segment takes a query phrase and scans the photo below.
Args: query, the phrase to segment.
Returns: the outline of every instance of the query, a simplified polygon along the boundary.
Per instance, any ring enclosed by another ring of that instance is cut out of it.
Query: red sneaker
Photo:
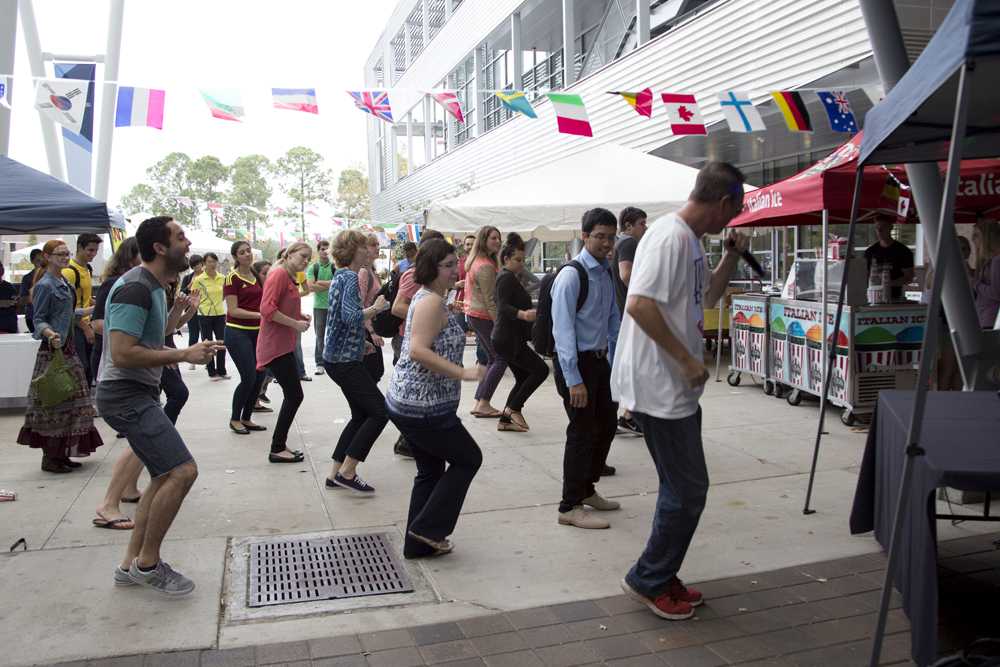
[[[693,607],[699,606],[704,602],[702,593],[692,588],[686,587],[679,578],[674,577],[670,583],[668,594],[674,598],[688,603]]]
[[[631,587],[623,578],[621,584],[623,591],[633,599],[647,607],[651,612],[660,617],[669,620],[684,620],[693,617],[695,613],[691,604],[685,601],[674,598],[668,593],[653,599],[648,598]]]

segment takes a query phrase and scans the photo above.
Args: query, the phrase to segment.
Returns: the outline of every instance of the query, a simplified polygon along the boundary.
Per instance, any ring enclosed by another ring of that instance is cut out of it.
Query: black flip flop
[[[134,524],[133,519],[126,517],[108,520],[101,517],[96,517],[92,522],[95,527],[113,530],[130,530],[134,529]],[[125,528],[120,526],[122,524],[127,522],[132,522],[133,526]]]
[[[278,456],[274,454],[269,454],[268,460],[272,463],[298,463],[303,461],[304,455],[300,452],[294,456],[289,458],[283,457]]]
[[[243,427],[249,431],[266,431],[267,429],[265,426],[257,425],[256,424],[252,425],[243,423]]]

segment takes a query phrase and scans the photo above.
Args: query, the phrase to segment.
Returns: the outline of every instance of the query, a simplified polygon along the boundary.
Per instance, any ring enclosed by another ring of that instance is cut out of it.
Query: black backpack
[[[571,261],[559,267],[557,271],[545,275],[541,280],[535,321],[532,330],[532,345],[537,354],[547,357],[555,357],[555,343],[553,334],[552,305],[551,288],[558,273],[570,266],[574,267],[580,276],[580,289],[575,310],[579,313],[587,298],[589,290],[589,279],[585,267],[579,262],[575,260]]]
[[[391,307],[374,316],[371,321],[374,332],[379,336],[390,338],[398,335],[399,329],[404,320],[392,314],[391,306],[394,302],[398,292],[401,275],[398,271],[393,271],[390,275],[390,280],[382,285],[376,296],[383,296]]]

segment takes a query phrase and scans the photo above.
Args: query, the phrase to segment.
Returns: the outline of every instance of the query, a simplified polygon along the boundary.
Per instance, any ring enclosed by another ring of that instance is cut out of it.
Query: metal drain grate
[[[405,571],[392,551],[392,544],[387,533],[377,533],[306,539],[281,539],[251,544],[248,574],[248,606],[255,607],[311,601],[388,594],[414,591],[412,585]]]

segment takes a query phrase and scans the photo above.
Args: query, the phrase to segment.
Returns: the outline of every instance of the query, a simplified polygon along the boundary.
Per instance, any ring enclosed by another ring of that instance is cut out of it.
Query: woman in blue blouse
[[[339,270],[335,273],[329,289],[328,310],[323,358],[325,370],[332,380],[340,386],[350,407],[351,417],[341,434],[333,454],[333,466],[325,485],[331,488],[343,487],[359,495],[371,496],[375,490],[356,473],[357,465],[365,460],[375,441],[387,424],[388,419],[383,395],[363,364],[363,358],[366,351],[365,322],[389,307],[384,297],[378,296],[370,307],[364,309],[358,282],[358,270],[369,262],[366,236],[358,230],[344,230],[334,240],[331,253]]]
[[[69,459],[88,456],[104,443],[92,422],[96,413],[91,400],[88,385],[82,364],[74,348],[71,330],[74,323],[75,294],[60,272],[69,264],[70,251],[62,240],[50,240],[42,247],[47,267],[32,289],[34,338],[42,341],[37,354],[33,375],[35,379],[46,370],[58,349],[62,349],[67,365],[77,382],[77,391],[63,403],[46,407],[41,404],[34,385],[29,388],[29,403],[24,423],[16,442],[43,451],[41,470],[53,473],[66,473],[82,465]]]

